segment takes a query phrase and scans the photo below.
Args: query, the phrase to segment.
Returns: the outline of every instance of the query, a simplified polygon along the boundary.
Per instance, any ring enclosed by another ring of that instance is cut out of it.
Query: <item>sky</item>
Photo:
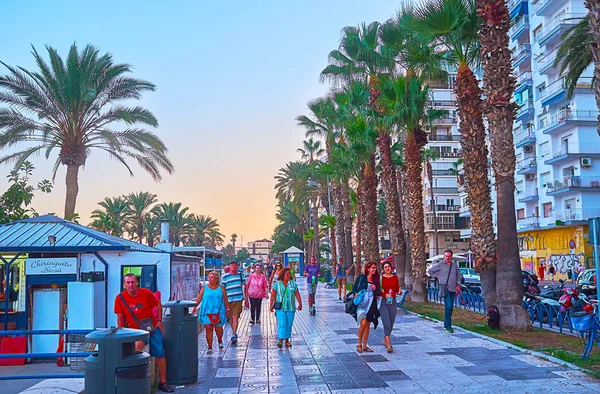
[[[76,210],[82,218],[81,223],[88,224],[90,214],[105,197],[113,197],[139,191],[153,191],[161,202],[181,202],[194,213],[209,215],[218,220],[227,241],[232,233],[238,233],[238,244],[270,237],[276,224],[275,174],[289,161],[301,158],[296,150],[305,138],[303,130],[296,125],[295,117],[307,113],[306,103],[327,93],[329,85],[319,83],[319,73],[327,64],[327,54],[338,47],[341,29],[345,26],[387,20],[395,14],[402,2],[387,0],[270,0],[120,1],[0,0],[0,60],[10,65],[36,70],[31,51],[32,46],[45,55],[44,45],[55,47],[64,58],[71,44],[75,43],[82,48],[89,43],[114,56],[114,62],[131,64],[134,77],[147,80],[157,85],[157,91],[146,93],[136,104],[147,108],[158,118],[159,127],[153,130],[166,144],[175,167],[174,175],[164,174],[162,182],[157,183],[135,163],[131,162],[135,177],[101,151],[93,151],[79,177],[79,192]],[[37,193],[32,204],[39,214],[55,213],[61,216],[64,210],[65,186],[65,170],[63,166],[58,172],[51,194]],[[57,152],[48,160],[38,156],[32,160],[35,168],[32,180],[49,179]],[[13,166],[0,164],[0,192],[6,189],[6,177]],[[0,64],[0,76],[8,71]]]

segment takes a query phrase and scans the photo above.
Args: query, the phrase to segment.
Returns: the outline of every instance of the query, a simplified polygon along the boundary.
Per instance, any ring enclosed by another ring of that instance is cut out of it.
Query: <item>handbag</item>
[[[215,325],[220,323],[220,313],[210,313],[212,314],[207,314],[209,320],[212,325]]]
[[[276,310],[281,310],[282,308],[282,301],[275,301],[273,307]],[[286,287],[285,290],[284,294],[280,297],[282,300],[285,295],[286,295],[288,291],[288,287]],[[283,283],[282,284],[283,286]]]
[[[139,326],[141,330],[144,330],[150,332],[148,333],[153,333],[155,329],[152,318],[146,318],[139,320],[138,318],[133,312],[125,300],[122,294],[118,294],[123,304],[127,308],[134,320]]]
[[[446,296],[447,290],[447,285],[449,280],[449,276],[450,276],[452,270],[453,264],[451,263],[448,274],[446,282],[442,287],[442,284],[440,282],[439,286],[440,286],[438,291],[440,299]]]

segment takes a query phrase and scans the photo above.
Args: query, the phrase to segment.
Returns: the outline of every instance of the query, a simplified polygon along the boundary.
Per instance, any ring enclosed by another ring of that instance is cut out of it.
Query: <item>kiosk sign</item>
[[[77,258],[27,258],[25,264],[25,275],[52,275],[75,274],[77,273]]]

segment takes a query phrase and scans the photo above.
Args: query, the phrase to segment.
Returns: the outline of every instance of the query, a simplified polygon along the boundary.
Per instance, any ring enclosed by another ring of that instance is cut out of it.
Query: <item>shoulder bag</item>
[[[139,320],[138,318],[133,312],[127,303],[122,294],[118,294],[123,304],[127,309],[133,318],[135,322],[139,325],[140,329],[143,330],[147,331],[152,334],[155,329],[152,318],[146,318]]]
[[[274,301],[274,306],[273,306],[275,310],[281,310],[282,308],[282,301],[277,301],[275,303]],[[288,287],[285,287],[285,291],[284,292],[279,298],[283,301],[283,297],[285,297],[288,291]],[[283,282],[282,281],[280,286],[279,284],[279,287],[280,289],[283,284]],[[279,292],[278,291],[278,295],[279,297]]]
[[[451,263],[446,281],[446,283],[442,286],[441,282],[440,284],[439,282],[439,291],[438,289],[439,297],[441,298],[445,297],[447,292],[447,287],[450,275],[453,267],[453,263]]]

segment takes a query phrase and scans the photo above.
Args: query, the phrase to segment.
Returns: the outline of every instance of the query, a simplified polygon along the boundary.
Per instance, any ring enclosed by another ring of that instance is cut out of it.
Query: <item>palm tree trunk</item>
[[[480,272],[494,268],[496,264],[496,242],[493,225],[490,191],[490,182],[488,176],[488,153],[482,111],[482,93],[475,75],[467,65],[461,64],[458,69],[456,84],[456,91],[460,124],[462,156],[465,174],[465,184],[470,206],[472,234],[471,242],[476,254],[475,268]],[[496,293],[492,283],[486,282],[493,275],[483,275],[482,280],[482,288],[487,305],[497,304]],[[515,216],[514,210],[507,216]]]
[[[406,205],[404,203],[403,171],[401,168],[397,168],[397,186],[400,209],[399,211],[401,227],[400,242],[400,246],[404,251],[404,259],[401,258],[397,263],[396,270],[400,285],[404,289],[406,285],[406,276],[405,274],[410,256],[409,249],[407,245],[407,241],[408,237],[406,231],[407,224],[406,219],[407,215],[405,210]]]
[[[137,231],[138,241],[139,243],[143,243],[143,232],[144,234],[143,224],[141,223],[140,222],[137,226]]]
[[[377,205],[377,178],[375,172],[375,155],[372,154],[368,164],[363,167],[363,195],[364,213],[363,217],[364,221],[363,231],[365,232],[364,236],[365,242],[365,257],[368,262],[376,262],[379,269],[381,267],[377,232],[378,228]]]
[[[345,260],[346,251],[344,228],[344,220],[343,203],[341,197],[340,186],[338,181],[334,181],[331,188],[331,192],[332,202],[334,210],[333,215],[336,219],[336,224],[333,232],[335,235],[335,242],[332,238],[332,243],[336,246],[336,250],[339,258],[343,258],[346,262],[346,264],[350,264],[350,262]]]
[[[79,189],[78,182],[78,174],[80,166],[76,164],[67,164],[66,179],[66,195],[64,215],[64,219],[70,220],[75,212],[76,202]]]
[[[395,267],[405,266],[406,252],[405,245],[403,241],[402,217],[400,211],[400,201],[398,193],[396,167],[392,160],[391,143],[391,137],[386,133],[381,133],[377,139],[378,144],[381,155],[382,172],[381,173],[381,182],[386,204],[386,210],[393,258]]]
[[[594,90],[597,107],[600,111],[600,3],[596,0],[585,0],[583,5],[588,9],[589,23],[589,29],[593,39],[589,44],[591,47],[592,56],[594,61]],[[598,116],[598,127],[597,131],[600,136],[600,113]]]
[[[430,161],[428,160],[426,163],[428,177],[428,181],[430,186],[430,194],[432,209],[433,216],[434,220],[433,219],[434,237],[434,243],[435,255],[439,255],[439,247],[438,230],[438,226],[437,219],[435,197],[434,199],[433,179],[432,166]]]
[[[354,268],[358,269],[358,273],[360,273],[362,266],[362,250],[364,245],[363,240],[363,220],[364,208],[362,202],[362,185],[360,181],[357,186],[358,205],[356,219],[356,255],[354,261]]]
[[[406,172],[406,197],[409,208],[410,236],[413,288],[411,299],[417,302],[426,302],[426,278],[425,239],[424,219],[423,196],[422,167],[421,152],[422,144],[419,144],[415,135],[421,132],[419,129],[411,132],[407,135],[405,145]]]
[[[313,228],[314,232],[313,237],[313,252],[312,256],[316,257],[318,262],[320,257],[320,241],[319,237],[318,208],[319,210],[318,203],[318,198],[314,196],[313,201],[313,209],[312,213],[313,221]]]
[[[498,260],[480,266],[484,298],[489,306],[499,302],[501,328],[524,329],[530,328],[530,320],[525,311],[521,306],[523,294],[522,278],[518,242],[514,195],[514,176],[516,160],[512,130],[517,106],[511,102],[515,87],[515,80],[512,74],[511,52],[508,48],[509,44],[508,32],[510,25],[510,15],[506,3],[499,3],[492,0],[478,0],[478,13],[485,20],[480,30],[480,37],[482,48],[482,65],[484,70],[485,112],[487,118],[491,144],[492,164],[494,172],[497,196],[497,215],[503,219],[498,221]]]
[[[352,231],[353,227],[353,221],[351,204],[350,193],[350,189],[348,185],[348,180],[346,179],[341,183],[340,192],[341,204],[343,212],[342,218],[343,218],[344,233],[345,241],[344,240],[345,248],[345,252],[344,256],[347,264],[352,264],[353,260],[353,235]],[[353,270],[350,274],[354,275]]]

